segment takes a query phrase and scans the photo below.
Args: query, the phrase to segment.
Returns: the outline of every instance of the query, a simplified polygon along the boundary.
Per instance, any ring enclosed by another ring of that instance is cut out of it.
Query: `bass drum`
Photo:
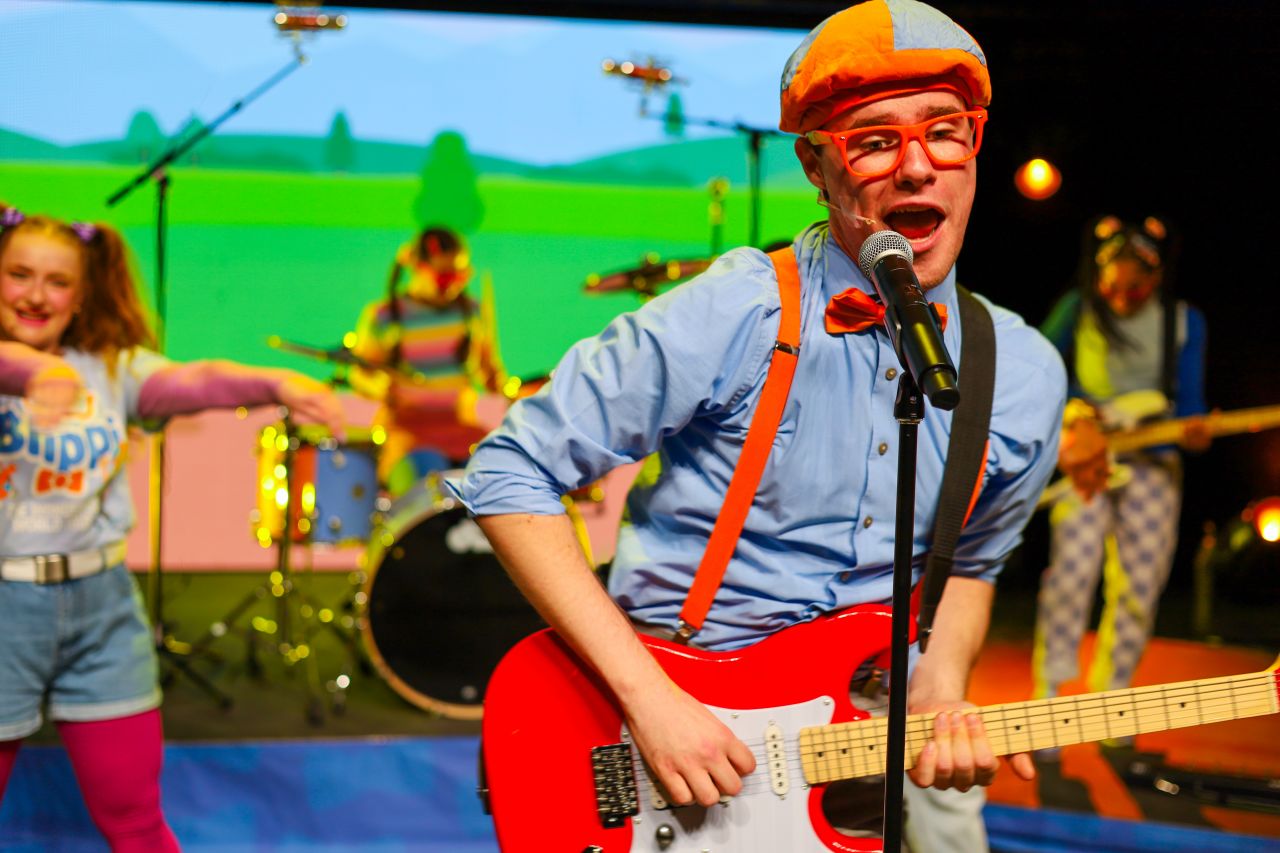
[[[396,501],[373,536],[367,555],[368,574],[362,631],[372,662],[389,685],[412,705],[456,719],[480,719],[489,677],[504,654],[522,638],[546,626],[504,572],[481,530],[460,503],[442,495],[439,479],[435,474]]]

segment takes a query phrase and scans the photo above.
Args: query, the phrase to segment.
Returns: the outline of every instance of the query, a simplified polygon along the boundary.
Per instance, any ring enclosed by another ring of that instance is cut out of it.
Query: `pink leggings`
[[[94,823],[107,839],[114,853],[167,853],[181,849],[161,813],[159,781],[162,758],[162,728],[160,711],[154,710],[131,716],[95,722],[59,722],[57,726],[71,761],[87,806]],[[0,741],[0,799],[4,793],[21,741]]]

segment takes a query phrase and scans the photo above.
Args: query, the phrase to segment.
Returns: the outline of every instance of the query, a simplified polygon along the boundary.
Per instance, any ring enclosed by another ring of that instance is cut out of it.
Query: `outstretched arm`
[[[0,394],[27,397],[28,408],[37,427],[46,429],[55,425],[69,412],[81,395],[83,382],[79,374],[61,357],[34,349],[18,342],[4,341],[0,343]]]
[[[248,366],[229,361],[210,360],[169,364],[155,371],[144,382],[139,392],[138,415],[143,418],[163,418],[215,408],[277,404],[287,406],[299,421],[321,423],[339,437],[343,435],[343,412],[336,395],[324,384],[292,371]]]

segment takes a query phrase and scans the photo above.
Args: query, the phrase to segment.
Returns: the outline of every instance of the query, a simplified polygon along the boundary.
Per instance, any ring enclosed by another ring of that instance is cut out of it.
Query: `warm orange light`
[[[1014,183],[1020,193],[1031,200],[1044,200],[1055,194],[1061,186],[1062,178],[1060,171],[1051,163],[1045,159],[1035,158],[1023,164],[1015,174]]]
[[[1260,537],[1267,542],[1280,542],[1280,497],[1269,497],[1258,502],[1253,508],[1253,522],[1255,529]]]

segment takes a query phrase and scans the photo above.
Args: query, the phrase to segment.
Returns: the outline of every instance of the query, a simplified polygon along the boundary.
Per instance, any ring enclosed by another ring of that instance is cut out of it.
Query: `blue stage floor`
[[[445,853],[496,853],[497,847],[489,820],[474,795],[478,741],[475,737],[435,737],[295,740],[250,743],[174,744],[167,747],[163,783],[165,811],[185,850],[203,853],[263,851],[347,851]],[[1280,840],[1149,822],[1125,821],[1051,810],[990,805],[986,813],[993,851],[1028,851],[1130,853],[1155,850],[1164,853],[1259,853],[1280,850]],[[107,849],[88,819],[63,750],[55,746],[24,747],[0,813],[0,850],[83,853]]]

